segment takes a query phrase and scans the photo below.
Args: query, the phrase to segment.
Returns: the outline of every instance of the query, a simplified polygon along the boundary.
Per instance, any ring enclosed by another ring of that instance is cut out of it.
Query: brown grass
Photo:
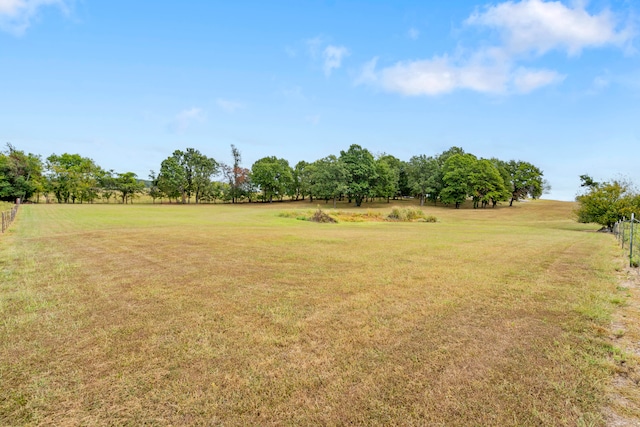
[[[10,232],[0,238],[0,425],[444,425],[451,426],[602,425],[607,381],[616,369],[615,349],[609,337],[610,314],[622,292],[616,289],[614,268],[620,265],[615,239],[570,221],[571,203],[529,202],[510,208],[467,210],[424,206],[425,214],[438,216],[436,224],[368,222],[324,225],[278,217],[283,205],[201,206],[134,205],[24,206]],[[385,215],[391,207],[381,204],[364,208]],[[290,208],[310,209],[307,202]]]

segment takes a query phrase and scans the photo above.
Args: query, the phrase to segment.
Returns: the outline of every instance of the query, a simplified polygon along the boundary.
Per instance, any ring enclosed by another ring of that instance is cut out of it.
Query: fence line
[[[621,245],[622,249],[625,249],[625,245],[627,245],[629,250],[629,263],[630,267],[636,267],[640,266],[640,221],[635,218],[635,214],[632,214],[631,220],[622,219],[614,224],[613,231]]]
[[[17,214],[18,209],[20,205],[20,199],[16,199],[16,203],[9,211],[5,211],[1,213],[2,220],[2,224],[1,228],[3,233],[8,229],[10,225],[14,220]]]

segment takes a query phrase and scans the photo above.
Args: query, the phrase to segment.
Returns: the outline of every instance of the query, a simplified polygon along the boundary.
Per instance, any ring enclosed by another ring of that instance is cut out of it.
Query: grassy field
[[[578,224],[571,219],[572,203],[538,201],[484,210],[425,207],[425,214],[437,216],[437,223],[348,222],[317,224],[280,215],[282,211],[315,209],[311,204],[177,206],[173,205],[24,205],[10,231],[0,237],[0,425],[297,425],[602,426],[607,384],[626,356],[609,339],[610,314],[626,300],[615,279],[624,262],[612,236],[594,232],[597,227]],[[364,206],[363,210],[389,212],[391,205]]]

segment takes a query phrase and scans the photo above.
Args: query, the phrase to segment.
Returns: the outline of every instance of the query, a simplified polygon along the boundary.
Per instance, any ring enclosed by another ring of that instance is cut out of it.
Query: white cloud
[[[622,46],[630,41],[635,34],[631,28],[620,28],[616,18],[608,9],[596,14],[591,14],[580,4],[569,7],[558,1],[524,0],[520,2],[509,1],[486,7],[483,12],[476,12],[466,20],[466,24],[484,26],[498,30],[505,46],[510,52],[517,53],[533,52],[542,54],[555,49],[566,50],[569,55],[578,55],[584,48],[612,45]]]
[[[541,87],[562,82],[567,77],[552,70],[533,70],[522,68],[516,69],[512,76],[512,81],[515,92],[526,94]]]
[[[389,92],[397,93],[408,96],[435,96],[450,93],[456,90],[470,90],[482,93],[491,94],[528,93],[543,86],[560,83],[565,77],[554,71],[516,68],[508,61],[501,61],[498,53],[484,52],[465,60],[455,60],[446,56],[423,60],[399,62],[391,66],[376,71],[377,57],[365,64],[356,83],[367,83],[376,85]]]
[[[333,69],[340,68],[342,63],[343,58],[349,55],[349,52],[347,48],[343,46],[338,46],[328,45],[323,52],[324,65],[323,66],[324,72],[326,76],[330,75]]]
[[[40,9],[46,6],[54,6],[60,9],[63,13],[68,14],[70,9],[69,0],[0,0],[0,29],[18,36],[22,35],[31,25],[32,21],[36,18]]]
[[[217,105],[222,109],[227,112],[232,113],[236,111],[245,107],[243,103],[236,101],[219,98],[216,101]]]
[[[185,131],[195,122],[200,122],[204,121],[205,117],[204,111],[199,108],[194,107],[189,109],[182,111],[175,116],[173,120],[169,123],[168,128],[170,132],[176,133],[180,133]]]
[[[407,33],[407,35],[410,39],[415,40],[417,40],[418,39],[420,35],[420,31],[418,29],[414,28],[410,28]]]
[[[482,42],[484,46],[476,49],[458,49],[455,55],[441,55],[423,59],[399,62],[377,69],[378,63],[377,57],[364,64],[360,74],[355,80],[356,84],[370,84],[391,92],[409,96],[435,96],[459,90],[469,90],[481,93],[508,95],[513,94],[526,94],[543,87],[563,82],[566,76],[554,70],[532,67],[523,67],[520,62],[531,61],[553,50],[566,51],[571,57],[580,54],[584,49],[608,46],[629,47],[635,35],[634,30],[629,26],[622,28],[614,14],[607,10],[592,15],[585,8],[584,3],[577,0],[569,7],[558,1],[529,0],[515,1],[511,0],[485,7],[482,11],[478,11],[465,20],[465,25],[498,31],[500,42],[492,47]]]

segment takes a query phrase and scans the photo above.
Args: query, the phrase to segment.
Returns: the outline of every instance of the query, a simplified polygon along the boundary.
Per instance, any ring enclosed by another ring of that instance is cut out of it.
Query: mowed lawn
[[[604,392],[616,367],[616,349],[608,342],[609,315],[624,298],[616,286],[616,271],[624,264],[614,238],[572,220],[573,203],[535,201],[493,209],[460,209],[425,206],[425,213],[438,217],[438,223],[394,223],[382,222],[319,224],[277,216],[282,211],[315,209],[315,203],[220,205],[23,205],[9,232],[0,236],[0,425],[383,425],[476,426],[603,425]],[[394,203],[359,209],[387,212]]]

